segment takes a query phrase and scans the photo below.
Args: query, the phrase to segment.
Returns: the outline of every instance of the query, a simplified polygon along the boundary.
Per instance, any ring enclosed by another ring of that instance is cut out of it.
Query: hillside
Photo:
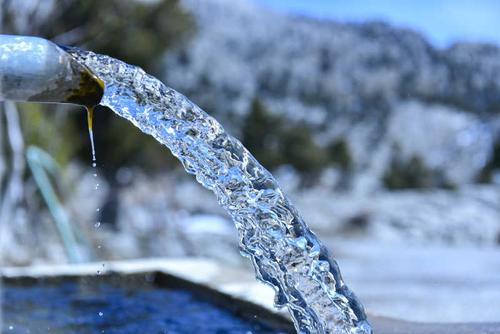
[[[289,162],[302,172],[341,170],[344,181],[339,186],[346,186],[365,191],[385,186],[391,188],[455,187],[480,180],[492,181],[491,170],[498,168],[500,92],[500,50],[497,46],[460,43],[446,49],[437,49],[417,32],[391,26],[382,22],[371,22],[360,24],[343,24],[275,13],[247,1],[205,0],[186,0],[181,3],[195,18],[197,31],[188,43],[167,55],[166,82],[187,95],[217,117],[235,134],[243,138],[248,121],[257,121],[256,128],[270,122],[270,129],[286,128],[281,135],[267,138],[269,142],[276,142],[276,151],[258,152],[259,143],[246,142],[270,169]],[[305,156],[289,153],[283,149],[291,143],[312,153]],[[348,155],[348,164],[338,162],[338,154]],[[259,118],[248,116],[257,106]],[[277,160],[269,159],[268,155],[284,156]],[[312,166],[301,164],[301,160],[311,161]],[[307,137],[310,132],[313,144]]]

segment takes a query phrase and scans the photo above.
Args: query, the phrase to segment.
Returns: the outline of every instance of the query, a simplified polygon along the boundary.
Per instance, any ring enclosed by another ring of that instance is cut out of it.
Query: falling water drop
[[[97,168],[96,155],[95,145],[93,133],[93,119],[94,107],[87,106],[86,108],[87,112],[87,119],[88,131],[91,145],[92,159],[92,166],[95,170]],[[96,229],[100,227],[101,223],[102,222],[98,221],[93,225]],[[96,182],[94,189],[95,191],[99,190],[101,184],[97,183]],[[94,178],[97,178],[98,174],[95,172],[92,174]],[[100,208],[96,208],[96,213],[100,213]],[[97,275],[100,275],[101,271],[97,269]],[[100,249],[102,245],[98,245],[97,248]],[[100,316],[102,316],[102,312],[100,312]]]
[[[92,152],[92,159],[93,163],[92,166],[96,168],[96,161],[95,148],[93,132],[93,117],[94,107],[87,107],[87,115],[88,131],[91,144]]]

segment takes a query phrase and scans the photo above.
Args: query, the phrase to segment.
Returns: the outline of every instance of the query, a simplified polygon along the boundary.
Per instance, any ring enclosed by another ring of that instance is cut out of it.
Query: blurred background
[[[418,321],[500,321],[500,47],[499,1],[432,1],[180,0],[56,0],[26,1],[2,0],[1,5],[1,33],[43,36],[59,44],[77,46],[112,56],[141,67],[185,95],[217,119],[252,152],[263,165],[272,171],[305,219],[338,259],[346,280],[372,313]],[[64,263],[72,260],[49,205],[61,206],[76,233],[80,250],[90,260],[115,260],[154,257],[203,257],[251,270],[248,261],[239,255],[237,234],[228,216],[219,207],[213,195],[201,187],[161,145],[103,107],[96,111],[94,125],[98,170],[92,169],[85,111],[69,106],[3,103],[0,115],[0,255],[3,266],[23,266],[41,263]],[[48,180],[58,197],[43,196],[36,175],[47,174],[37,156],[48,154],[57,166]]]

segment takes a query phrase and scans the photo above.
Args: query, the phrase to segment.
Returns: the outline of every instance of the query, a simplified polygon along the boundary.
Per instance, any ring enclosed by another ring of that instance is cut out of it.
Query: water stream
[[[298,333],[371,334],[362,305],[343,281],[337,264],[306,224],[281,190],[273,177],[243,146],[238,140],[227,134],[218,122],[181,94],[165,85],[139,68],[109,57],[75,49],[68,49],[70,53],[80,62],[86,65],[105,82],[105,92],[101,104],[108,107],[169,148],[181,162],[188,173],[195,175],[198,182],[215,193],[219,202],[231,216],[239,232],[241,252],[251,259],[258,279],[272,286],[276,290],[275,303],[277,307],[288,307]]]
[[[93,119],[94,107],[87,107],[87,116],[88,132],[91,145],[92,160],[92,164],[95,169],[96,166],[96,155],[94,139],[93,132]]]

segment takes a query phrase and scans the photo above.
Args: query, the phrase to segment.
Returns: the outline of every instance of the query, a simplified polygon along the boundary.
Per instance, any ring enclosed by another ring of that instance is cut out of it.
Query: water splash
[[[337,264],[328,254],[326,249],[311,231],[282,191],[273,177],[243,146],[238,140],[227,134],[218,122],[182,95],[140,69],[110,57],[70,48],[69,52],[78,60],[86,65],[105,83],[105,92],[101,104],[108,107],[169,148],[173,154],[180,160],[187,172],[195,175],[198,182],[215,193],[219,202],[231,216],[239,232],[241,252],[252,260],[258,279],[272,286],[276,290],[275,303],[277,307],[287,306],[299,333],[371,334],[362,305],[343,281]]]

